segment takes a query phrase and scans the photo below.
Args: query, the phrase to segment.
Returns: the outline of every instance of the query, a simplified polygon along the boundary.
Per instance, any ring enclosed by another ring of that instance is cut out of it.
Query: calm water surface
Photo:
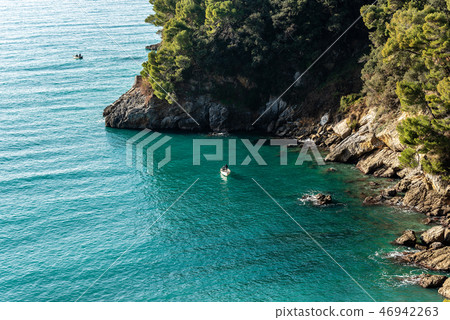
[[[145,45],[158,42],[157,29],[143,22],[150,9],[147,0],[93,1],[19,1],[3,0],[0,5],[0,245],[0,301],[75,301],[137,239],[136,244],[81,297],[82,301],[364,301],[371,300],[251,179],[256,179],[376,300],[401,301],[441,301],[436,291],[422,289],[409,283],[406,278],[421,271],[394,263],[389,259],[399,250],[388,243],[406,228],[422,228],[420,215],[398,209],[361,206],[361,196],[373,191],[366,185],[369,180],[351,166],[332,164],[339,172],[327,173],[327,168],[308,163],[300,167],[294,166],[295,154],[291,152],[288,166],[279,167],[279,149],[265,145],[261,152],[269,166],[233,167],[233,175],[224,181],[218,174],[219,162],[204,163],[199,167],[192,167],[192,140],[208,136],[170,134],[173,160],[152,177],[126,166],[126,141],[137,132],[104,128],[102,109],[128,90],[146,57]],[[302,196],[317,192],[331,193],[338,204],[324,208],[313,207],[298,200]],[[142,233],[197,179],[197,183],[141,238]],[[244,146],[238,143],[238,160],[242,161],[246,154]],[[85,57],[83,61],[72,60],[72,55],[81,52]]]

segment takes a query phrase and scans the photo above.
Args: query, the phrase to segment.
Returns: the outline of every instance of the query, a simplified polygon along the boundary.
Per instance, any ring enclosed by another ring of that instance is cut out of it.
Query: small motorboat
[[[225,177],[229,176],[231,174],[231,170],[228,168],[224,169],[226,168],[222,168],[220,171],[221,175]]]
[[[76,59],[80,60],[84,58],[83,57],[80,53],[80,55],[74,55],[73,58]]]

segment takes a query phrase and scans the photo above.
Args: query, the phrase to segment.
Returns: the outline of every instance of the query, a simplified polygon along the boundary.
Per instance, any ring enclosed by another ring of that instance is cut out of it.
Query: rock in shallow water
[[[414,247],[417,239],[414,231],[412,230],[405,230],[401,236],[394,241],[394,243],[398,245],[402,245],[410,247]]]
[[[430,249],[422,251],[406,256],[406,261],[411,262],[432,270],[443,271],[450,271],[450,247],[449,246],[438,249]]]
[[[436,226],[426,231],[421,235],[421,239],[424,243],[428,245],[435,242],[443,242],[444,238],[445,228],[441,226]]]

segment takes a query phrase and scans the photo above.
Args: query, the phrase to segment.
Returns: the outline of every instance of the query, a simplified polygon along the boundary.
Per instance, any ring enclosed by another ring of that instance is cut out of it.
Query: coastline
[[[146,96],[141,88],[141,78],[137,76],[133,87],[112,104],[105,109],[104,114],[106,126],[118,128],[132,129],[173,130],[188,132],[211,132],[215,133],[243,131],[256,133],[265,127],[265,133],[274,135],[278,137],[296,139],[301,144],[307,140],[311,140],[328,153],[324,161],[353,164],[364,174],[396,181],[395,186],[381,191],[379,195],[366,197],[362,203],[368,206],[385,205],[399,207],[419,212],[425,215],[424,224],[432,227],[419,236],[407,230],[397,239],[393,239],[393,244],[413,248],[415,252],[407,252],[399,259],[400,263],[412,264],[420,268],[446,273],[450,272],[450,184],[439,177],[423,173],[419,168],[412,169],[403,167],[398,160],[399,154],[404,148],[399,140],[396,126],[404,117],[403,113],[379,115],[374,109],[365,109],[356,114],[346,115],[328,112],[319,117],[292,121],[295,117],[295,106],[290,106],[281,100],[266,111],[265,107],[257,111],[239,111],[215,101],[206,96],[192,97],[191,101],[184,101],[187,111],[199,122],[198,126],[176,105],[171,105],[152,96]],[[439,277],[424,274],[419,281],[420,285],[425,288],[437,288],[442,296],[450,299],[450,282],[444,274]],[[256,128],[251,126],[251,120],[261,115],[261,121]],[[270,100],[267,105],[273,105]]]

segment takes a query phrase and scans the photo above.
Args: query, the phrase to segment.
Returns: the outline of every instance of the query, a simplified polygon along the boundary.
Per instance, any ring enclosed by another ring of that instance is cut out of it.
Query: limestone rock
[[[395,152],[399,152],[403,151],[405,147],[401,144],[399,138],[399,134],[397,130],[398,123],[405,117],[401,116],[398,120],[389,122],[386,125],[381,131],[376,134],[377,139],[381,140],[384,144],[388,146],[391,150]]]
[[[419,285],[423,287],[424,288],[437,288],[441,287],[444,283],[446,281],[447,277],[443,275],[422,274],[420,278]]]
[[[395,175],[395,171],[400,171],[401,169],[400,163],[398,159],[399,154],[387,148],[383,148],[372,153],[362,158],[357,164],[358,169],[365,174],[371,174],[377,171],[377,176],[382,176],[387,170],[391,169]]]
[[[395,240],[394,243],[398,245],[402,245],[410,247],[414,247],[417,239],[414,231],[412,230],[405,230],[402,235]]]
[[[377,139],[373,133],[368,131],[361,132],[361,130],[356,133],[349,136],[331,149],[325,160],[328,161],[349,162],[353,162],[357,160],[364,155],[378,148],[381,148],[383,144],[380,140]]]
[[[445,228],[441,226],[435,226],[421,234],[421,239],[425,244],[430,245],[431,243],[438,242],[443,242],[444,238]]]
[[[415,263],[421,266],[432,270],[443,271],[450,271],[450,246],[448,246],[438,249],[430,249],[422,251],[406,256],[406,260],[410,262]]]
[[[171,130],[224,132],[231,131],[249,131],[253,130],[252,124],[259,114],[251,111],[224,105],[214,100],[208,95],[204,95],[187,97],[185,101],[179,104],[175,103],[171,104],[158,98],[150,93],[145,93],[141,89],[143,79],[138,75],[132,88],[104,110],[105,126],[116,128],[133,129]],[[292,108],[280,99],[261,119],[261,127],[267,128],[269,123],[273,123],[272,130],[276,132],[291,115]],[[261,113],[266,110],[262,108]]]
[[[443,247],[444,246],[442,242],[433,242],[430,246],[431,249],[438,249]]]

